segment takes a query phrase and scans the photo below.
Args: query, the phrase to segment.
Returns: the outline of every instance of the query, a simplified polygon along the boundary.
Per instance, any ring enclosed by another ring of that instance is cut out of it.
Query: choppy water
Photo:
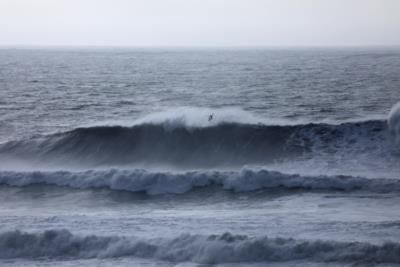
[[[393,108],[388,125],[389,111],[400,99],[400,50],[368,49],[337,50],[329,49],[306,50],[168,50],[89,49],[1,49],[0,57],[0,266],[195,266],[199,264],[217,264],[223,266],[337,266],[373,264],[392,266],[400,263],[400,141],[400,112]]]

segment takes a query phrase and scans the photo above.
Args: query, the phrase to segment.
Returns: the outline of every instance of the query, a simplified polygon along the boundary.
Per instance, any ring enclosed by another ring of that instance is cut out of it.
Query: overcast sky
[[[0,45],[88,45],[111,46],[349,46],[382,45],[400,45],[400,0],[0,0]]]

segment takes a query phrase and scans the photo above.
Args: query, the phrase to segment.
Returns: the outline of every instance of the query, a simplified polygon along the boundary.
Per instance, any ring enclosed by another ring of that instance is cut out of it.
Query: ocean
[[[0,48],[0,266],[223,266],[400,266],[400,106],[395,106],[400,100],[400,48],[279,48],[204,49],[140,48],[93,48]]]

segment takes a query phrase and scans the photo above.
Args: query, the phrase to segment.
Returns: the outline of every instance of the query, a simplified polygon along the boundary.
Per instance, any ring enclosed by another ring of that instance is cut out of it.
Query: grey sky
[[[0,0],[0,45],[92,45],[133,46],[283,46],[317,46],[400,45],[400,0]]]

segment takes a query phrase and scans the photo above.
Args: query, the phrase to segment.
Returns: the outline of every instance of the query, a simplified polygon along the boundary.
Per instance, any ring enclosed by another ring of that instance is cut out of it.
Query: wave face
[[[180,194],[188,192],[196,188],[213,187],[219,187],[223,189],[238,192],[246,192],[267,189],[278,189],[289,190],[293,189],[310,190],[347,191],[363,191],[377,193],[400,193],[400,179],[372,179],[349,176],[306,176],[285,174],[274,171],[262,170],[257,171],[245,169],[238,171],[194,171],[177,173],[169,172],[150,172],[143,170],[113,170],[97,171],[71,172],[66,171],[48,172],[0,172],[0,184],[21,187],[33,185],[52,185],[83,189],[105,188],[113,190],[121,190],[133,192],[144,192],[148,194]]]
[[[131,256],[145,258],[154,258],[174,262],[193,262],[209,264],[236,262],[261,262],[280,261],[309,260],[327,262],[361,262],[400,263],[400,243],[385,243],[380,245],[358,242],[342,242],[314,240],[310,241],[280,238],[257,237],[253,238],[243,235],[234,235],[227,233],[220,235],[212,235],[206,236],[185,234],[172,238],[139,239],[134,237],[116,236],[100,236],[92,235],[86,236],[74,235],[67,230],[50,230],[40,233],[28,233],[17,231],[5,232],[0,234],[0,258],[37,258],[41,257],[62,258],[110,258]]]
[[[376,120],[354,123],[345,123],[337,125],[326,124],[276,125],[229,123],[223,123],[206,127],[187,127],[183,125],[176,125],[172,127],[164,124],[141,124],[130,127],[116,126],[98,126],[86,128],[78,128],[71,131],[44,136],[39,136],[24,140],[8,142],[0,146],[0,156],[28,160],[82,164],[86,166],[150,164],[160,165],[170,165],[182,167],[203,167],[242,166],[246,164],[260,164],[298,157],[317,152],[334,153],[346,151],[354,154],[381,150],[385,146],[389,147],[387,126],[385,121]]]

